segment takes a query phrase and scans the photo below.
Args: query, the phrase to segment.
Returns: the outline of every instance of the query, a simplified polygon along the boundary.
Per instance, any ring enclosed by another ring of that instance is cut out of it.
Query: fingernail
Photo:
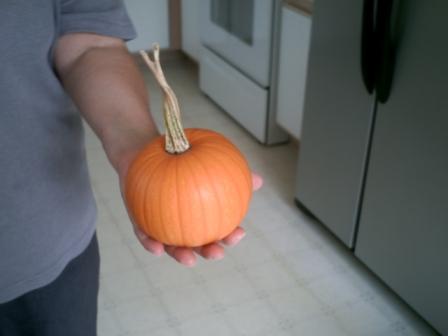
[[[182,263],[187,267],[193,267],[195,265],[195,261],[192,259],[188,259],[190,260],[186,260]]]
[[[239,236],[237,239],[237,242],[241,241],[246,235],[246,233],[244,230]]]
[[[183,264],[188,267],[190,267],[194,266],[196,261],[194,257],[187,257],[182,260],[182,264]]]
[[[162,255],[164,251],[161,249],[157,249],[153,251],[153,254],[157,256],[161,256]]]
[[[224,258],[224,254],[219,254],[215,255],[212,255],[208,257],[208,259],[213,260],[220,260]]]
[[[241,234],[237,236],[232,240],[230,241],[230,245],[234,245],[238,243],[245,237],[246,233],[247,232],[242,232]]]
[[[152,254],[156,256],[160,256],[162,255],[164,251],[162,247],[162,249],[154,248],[153,246],[149,246],[146,244],[144,245],[143,245],[145,249],[151,253]]]
[[[255,176],[253,180],[254,188],[257,189],[261,188],[262,184],[263,186],[263,181],[261,177],[259,176]]]

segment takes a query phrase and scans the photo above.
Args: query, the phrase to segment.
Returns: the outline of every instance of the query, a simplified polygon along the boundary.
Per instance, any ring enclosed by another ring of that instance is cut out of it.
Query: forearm
[[[101,140],[107,155],[114,168],[119,172],[126,170],[130,159],[148,142],[157,135],[157,131],[149,111],[147,91],[142,77],[132,57],[124,46],[92,47],[79,56],[74,62],[60,71],[61,79],[65,88],[76,104],[83,116]]]

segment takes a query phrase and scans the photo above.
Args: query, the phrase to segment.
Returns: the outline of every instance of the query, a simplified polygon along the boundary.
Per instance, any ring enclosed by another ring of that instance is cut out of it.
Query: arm
[[[148,98],[144,80],[122,40],[98,35],[77,33],[62,36],[57,44],[55,52],[55,67],[66,90],[72,98],[86,120],[98,136],[102,143],[111,164],[116,169],[121,181],[123,181],[130,163],[142,147],[158,134],[148,107]],[[160,255],[165,251],[182,264],[189,266],[194,265],[196,257],[192,249],[179,247],[165,246],[147,236],[134,225],[137,238],[146,249],[155,254]],[[207,259],[218,259],[224,256],[223,247],[217,243],[213,243],[194,250]],[[222,241],[228,245],[235,245],[244,235],[243,228],[238,228]],[[260,177],[254,176],[254,188],[259,188],[262,182]]]
[[[148,108],[148,97],[145,84],[133,59],[122,40],[116,38],[89,34],[68,34],[61,37],[56,46],[54,60],[56,69],[66,90],[72,98],[86,120],[100,139],[111,163],[120,176],[125,176],[128,165],[137,152],[153,138],[158,135],[156,128]]]

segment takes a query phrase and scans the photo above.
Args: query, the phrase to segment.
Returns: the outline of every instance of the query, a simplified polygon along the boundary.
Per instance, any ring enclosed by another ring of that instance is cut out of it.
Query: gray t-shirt
[[[0,45],[0,223],[0,303],[13,299],[29,291],[48,284],[58,276],[69,261],[81,253],[90,241],[95,230],[96,208],[90,185],[86,163],[82,126],[80,115],[61,85],[52,63],[54,42],[63,34],[74,32],[89,32],[118,37],[127,40],[135,37],[135,32],[121,0],[0,0],[0,30],[2,37]]]

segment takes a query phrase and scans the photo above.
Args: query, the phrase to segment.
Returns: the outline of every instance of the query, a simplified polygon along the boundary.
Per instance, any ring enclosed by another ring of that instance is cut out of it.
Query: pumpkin
[[[164,114],[166,130],[165,134],[154,139],[138,154],[129,167],[125,183],[125,199],[128,210],[134,222],[147,235],[167,245],[193,247],[201,246],[222,239],[234,230],[241,222],[247,212],[252,193],[252,177],[247,161],[237,147],[221,134],[207,129],[183,129],[180,116],[180,111],[176,96],[166,81],[159,61],[159,46],[154,45],[154,62],[145,52],[141,51],[144,60],[155,76],[164,94]]]

